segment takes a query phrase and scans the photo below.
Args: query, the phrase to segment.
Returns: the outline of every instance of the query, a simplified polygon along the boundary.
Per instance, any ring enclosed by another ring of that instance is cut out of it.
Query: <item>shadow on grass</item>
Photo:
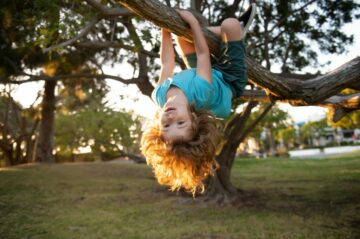
[[[353,231],[353,235],[360,236],[360,194],[350,190],[344,194],[345,190],[337,190],[336,185],[329,185],[324,189],[321,187],[317,190],[306,193],[299,194],[297,188],[287,188],[288,192],[284,192],[283,188],[239,189],[238,194],[225,204],[218,204],[200,195],[195,198],[190,194],[183,191],[175,192],[171,192],[165,187],[160,187],[144,190],[145,195],[153,200],[162,200],[166,198],[171,199],[180,206],[188,206],[198,208],[218,208],[216,209],[226,208],[238,211],[249,210],[255,213],[262,213],[284,215],[296,215],[304,221],[310,221],[316,218],[322,218],[323,222],[319,222],[319,226],[328,229],[335,230],[344,229]],[[291,183],[300,184],[312,181],[299,179],[299,180],[291,180]],[[222,238],[220,237],[207,237],[203,235],[199,238]],[[317,180],[312,180],[315,184]]]

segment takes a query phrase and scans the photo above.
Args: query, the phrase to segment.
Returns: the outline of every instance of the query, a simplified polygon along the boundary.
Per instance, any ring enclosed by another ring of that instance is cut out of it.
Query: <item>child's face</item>
[[[160,113],[159,118],[160,122],[160,126],[163,136],[166,141],[190,140],[191,134],[191,126],[192,122],[191,113],[189,107],[186,105],[178,104],[180,105],[174,104],[167,104],[164,108]]]

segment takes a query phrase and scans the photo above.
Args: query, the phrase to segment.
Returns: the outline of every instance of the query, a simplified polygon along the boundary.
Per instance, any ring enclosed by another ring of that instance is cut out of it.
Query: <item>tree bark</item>
[[[45,81],[45,90],[43,99],[42,103],[41,118],[40,127],[37,145],[36,152],[35,161],[40,162],[52,163],[56,161],[55,160],[53,153],[54,129],[55,104],[56,103],[55,94],[56,81]]]
[[[270,148],[269,153],[270,156],[275,156],[276,154],[276,145],[274,135],[273,128],[270,126],[268,130],[269,130],[269,144]]]
[[[6,161],[6,165],[15,165],[15,159],[13,153],[13,149],[12,144],[10,144],[5,140],[0,140],[0,148],[2,151]]]
[[[236,156],[236,152],[239,145],[243,140],[242,136],[245,130],[245,124],[249,117],[253,108],[259,103],[250,101],[241,115],[236,115],[228,124],[225,129],[226,141],[220,153],[216,159],[221,167],[217,171],[215,176],[208,179],[206,186],[206,190],[205,197],[217,203],[222,203],[231,202],[232,198],[236,197],[239,190],[232,184],[230,179],[231,169],[233,165],[234,160]]]
[[[195,11],[200,12],[202,3],[202,0],[191,0],[191,4],[190,2],[191,7],[189,7]]]

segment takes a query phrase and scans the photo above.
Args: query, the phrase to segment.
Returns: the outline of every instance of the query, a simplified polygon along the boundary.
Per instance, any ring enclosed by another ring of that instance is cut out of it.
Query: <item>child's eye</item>
[[[170,126],[169,124],[165,124],[164,127],[166,128]]]
[[[178,124],[181,125],[185,122],[183,121],[179,121]]]

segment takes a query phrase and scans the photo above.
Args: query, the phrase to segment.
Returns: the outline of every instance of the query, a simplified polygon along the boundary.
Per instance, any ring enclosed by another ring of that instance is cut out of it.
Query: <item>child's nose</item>
[[[173,120],[175,117],[175,115],[173,114],[167,114],[167,118],[170,120]]]

